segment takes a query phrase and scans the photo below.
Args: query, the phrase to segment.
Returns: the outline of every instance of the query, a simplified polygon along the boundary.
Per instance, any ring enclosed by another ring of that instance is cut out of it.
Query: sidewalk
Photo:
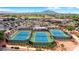
[[[77,42],[79,45],[79,39],[76,35],[72,34],[71,35]]]

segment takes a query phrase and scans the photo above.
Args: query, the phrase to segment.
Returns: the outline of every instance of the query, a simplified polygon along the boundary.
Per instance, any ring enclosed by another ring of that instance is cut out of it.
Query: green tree
[[[78,21],[79,16],[74,16],[76,15],[72,16],[73,21]]]
[[[0,31],[0,41],[4,41],[4,31]]]
[[[75,30],[75,27],[73,26],[67,26],[66,29],[70,31]]]
[[[12,15],[12,17],[18,17],[16,15]]]

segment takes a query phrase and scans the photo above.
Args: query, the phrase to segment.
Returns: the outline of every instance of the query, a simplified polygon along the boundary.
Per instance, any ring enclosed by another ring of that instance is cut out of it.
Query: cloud
[[[7,12],[23,12],[27,10],[21,10],[22,9],[0,8],[0,11],[7,11]],[[28,10],[27,11],[28,11]]]
[[[59,7],[48,7],[48,10],[58,10],[62,8]]]
[[[14,11],[12,9],[2,8],[0,8],[0,11]]]
[[[79,7],[74,7],[78,9],[79,9]]]

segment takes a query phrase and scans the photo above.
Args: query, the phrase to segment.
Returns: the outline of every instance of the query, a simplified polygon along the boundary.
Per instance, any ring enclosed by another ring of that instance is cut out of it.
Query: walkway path
[[[79,39],[76,35],[72,34],[72,36],[77,42],[79,45]],[[79,51],[79,46],[78,46],[72,51]]]
[[[7,48],[15,47],[19,47],[20,49],[18,50],[27,51],[35,51],[36,49],[37,48],[33,48],[25,46],[13,45],[7,45]]]
[[[76,35],[72,34],[71,35],[77,42],[79,45],[79,39]]]

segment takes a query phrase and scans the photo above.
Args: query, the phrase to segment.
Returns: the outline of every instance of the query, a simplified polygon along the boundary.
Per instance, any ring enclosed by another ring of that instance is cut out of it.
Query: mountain
[[[0,11],[0,15],[2,13],[3,14],[8,13],[12,13],[14,12],[4,11]]]
[[[48,10],[44,10],[46,11],[38,12],[13,12],[9,11],[11,12],[7,11],[0,11],[0,14],[58,14],[56,12]]]
[[[41,12],[43,14],[57,14],[57,12],[48,10]]]

